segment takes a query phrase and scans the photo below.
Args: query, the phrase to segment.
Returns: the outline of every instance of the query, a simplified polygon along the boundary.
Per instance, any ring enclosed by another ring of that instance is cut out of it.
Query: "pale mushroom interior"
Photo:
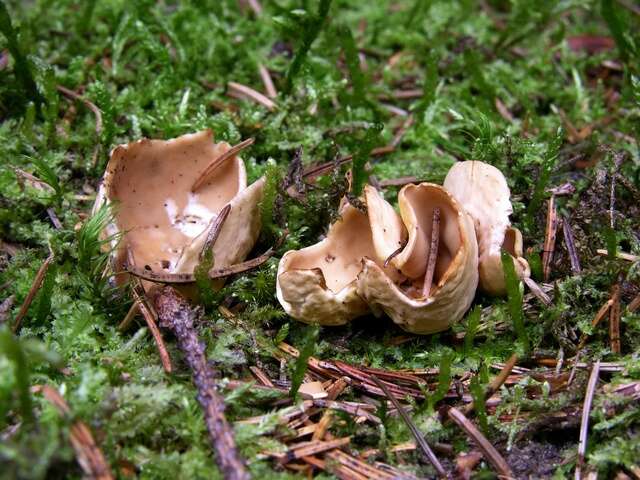
[[[342,210],[341,218],[331,227],[325,240],[313,246],[292,253],[286,266],[286,270],[304,270],[321,269],[327,288],[333,292],[337,293],[354,281],[362,268],[361,259],[366,256],[375,258],[372,236],[367,215],[349,205]]]
[[[406,247],[395,259],[395,265],[408,277],[414,280],[414,286],[422,285],[431,246],[431,237],[433,225],[433,214],[436,207],[440,209],[439,230],[439,239],[433,283],[435,286],[445,275],[461,246],[461,235],[459,223],[459,212],[457,206],[445,190],[434,184],[421,184],[419,185],[409,185],[400,192],[399,198],[400,212],[409,234],[408,241]]]
[[[210,222],[233,197],[246,186],[246,173],[241,159],[236,157],[225,162],[197,192],[190,192],[193,183],[210,163],[231,147],[225,143],[214,144],[211,131],[205,131],[167,141],[145,140],[114,150],[105,182],[108,199],[117,202],[117,225],[124,234],[122,246],[132,252],[136,265],[150,268],[154,271],[171,271],[185,246],[206,229]]]

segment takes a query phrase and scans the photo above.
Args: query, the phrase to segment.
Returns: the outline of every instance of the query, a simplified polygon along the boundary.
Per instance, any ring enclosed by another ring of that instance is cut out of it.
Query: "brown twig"
[[[431,290],[438,252],[440,229],[440,209],[436,206],[433,210],[432,222],[431,241],[424,281],[422,292],[422,296],[426,299],[428,298]]]
[[[582,477],[582,469],[586,452],[588,431],[589,419],[592,404],[598,380],[600,368],[600,361],[597,361],[593,366],[589,379],[585,396],[582,413],[578,449],[578,458],[576,463],[575,478],[576,480],[580,480]]]
[[[28,292],[26,297],[17,315],[16,316],[12,330],[15,334],[19,330],[21,323],[36,295],[41,287],[47,272],[55,257],[52,251],[50,253],[37,272],[31,287]]]
[[[581,267],[579,257],[576,250],[575,245],[574,238],[571,226],[567,218],[563,216],[562,223],[563,233],[565,245],[570,258],[573,273],[577,274],[581,272]]]
[[[553,195],[549,198],[548,205],[548,209],[545,238],[543,250],[542,264],[543,268],[543,277],[545,282],[549,280],[554,252],[558,225],[557,210],[555,204],[555,196]]]
[[[198,311],[190,306],[186,300],[182,297],[171,287],[164,287],[157,296],[155,303],[161,326],[172,331],[177,339],[179,347],[184,354],[186,361],[193,373],[193,380],[198,392],[197,398],[203,410],[212,445],[216,453],[216,459],[219,467],[224,477],[230,480],[246,480],[250,478],[245,465],[237,450],[232,429],[224,415],[224,400],[217,392],[213,374],[207,361],[204,344],[199,340],[194,327],[194,322],[198,316]]]
[[[423,454],[435,469],[440,477],[445,478],[448,476],[446,472],[424,437],[395,396],[391,394],[387,386],[374,375],[370,376],[378,387],[382,390],[392,403],[400,415],[411,431]]]
[[[263,370],[256,366],[250,366],[249,368],[252,373],[256,378],[262,385],[263,386],[270,387],[274,387],[274,384],[264,372]]]
[[[255,139],[249,138],[232,147],[221,155],[213,160],[205,169],[196,180],[192,186],[191,191],[194,192],[204,185],[204,184],[210,176],[228,160],[235,157],[239,152],[253,144]]]
[[[277,107],[275,102],[261,93],[245,85],[234,82],[228,82],[228,95],[240,99],[248,99],[265,107],[270,111],[274,111]]]
[[[110,468],[106,461],[102,452],[95,442],[90,430],[83,421],[75,420],[70,427],[70,440],[73,448],[76,454],[77,461],[87,478],[94,480],[112,480],[113,476]],[[35,385],[30,389],[34,393],[41,393],[60,413],[64,418],[71,418],[71,411],[67,403],[57,390],[47,385]]]
[[[54,209],[51,207],[46,209],[47,213],[48,216],[51,222],[55,229],[59,230],[63,228],[63,226],[56,214]]]
[[[457,425],[463,429],[480,449],[485,457],[502,478],[516,478],[505,460],[490,442],[486,438],[464,414],[452,406],[448,411],[449,418],[454,421]]]
[[[277,97],[278,94],[273,82],[272,78],[267,68],[263,64],[259,63],[258,66],[259,72],[266,92],[268,97],[272,99]]]
[[[609,334],[611,351],[615,354],[621,354],[621,344],[620,329],[621,311],[620,296],[621,288],[620,283],[615,283],[612,288],[611,301],[611,306],[609,310]]]
[[[136,278],[137,282],[132,289],[132,293],[136,304],[139,310],[142,314],[153,337],[160,356],[161,361],[163,368],[166,373],[172,373],[172,364],[161,334],[156,324],[157,314],[148,303],[142,287],[139,280]]]
[[[518,359],[516,354],[513,354],[505,364],[499,373],[491,382],[487,387],[484,393],[484,398],[488,399],[496,392],[497,392],[507,379],[514,367]],[[475,407],[475,402],[473,401],[462,408],[462,413],[466,416],[472,413]]]

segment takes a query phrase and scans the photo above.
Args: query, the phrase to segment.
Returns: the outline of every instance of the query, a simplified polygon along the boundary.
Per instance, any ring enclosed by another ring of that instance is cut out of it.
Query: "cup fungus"
[[[130,262],[154,274],[192,274],[204,251],[213,242],[213,255],[216,268],[227,266],[243,260],[253,247],[260,230],[259,202],[262,196],[264,180],[260,179],[247,188],[247,176],[243,161],[237,154],[249,141],[232,148],[227,142],[213,143],[213,135],[210,129],[166,141],[144,139],[116,147],[112,152],[94,208],[94,212],[105,204],[115,204],[115,218],[103,234],[110,236],[120,233],[119,243],[113,239],[113,269],[120,272],[123,264]],[[216,227],[216,220],[221,213],[225,215],[224,222],[217,222],[219,228],[217,241],[209,242],[211,230]],[[115,280],[120,284],[126,279],[126,275],[118,275]]]
[[[357,293],[356,279],[362,268],[361,263],[362,257],[368,255],[375,256],[371,232],[367,215],[344,201],[340,209],[340,218],[330,227],[325,239],[318,243],[300,250],[287,251],[280,261],[277,276],[277,297],[286,312],[294,318],[307,323],[317,323],[323,325],[342,325],[369,311],[367,304]]]
[[[518,230],[510,226],[509,216],[512,211],[508,186],[502,172],[483,162],[469,161],[455,164],[448,173],[443,186],[427,183],[403,186],[398,197],[399,215],[374,187],[365,186],[366,215],[344,201],[341,207],[342,219],[332,225],[326,238],[317,244],[300,250],[287,252],[280,261],[277,279],[277,297],[287,313],[304,322],[325,325],[341,325],[370,310],[377,315],[385,313],[402,328],[412,333],[427,334],[445,330],[462,318],[472,303],[478,284],[488,293],[498,295],[506,293],[500,250],[505,249],[513,256],[517,273],[522,279],[530,274],[529,267],[522,255],[522,236]]]
[[[392,278],[372,258],[367,256],[363,260],[363,269],[358,278],[358,293],[364,298],[376,314],[383,310],[395,323],[411,333],[427,334],[444,330],[462,318],[474,298],[478,282],[478,255],[472,220],[448,192],[440,186],[428,183],[416,185],[407,185],[399,193],[398,201],[401,218],[407,233],[406,245],[391,258],[383,261],[396,268],[401,275]],[[404,237],[403,233],[397,231],[397,222],[381,222],[379,215],[370,213],[370,223],[374,238],[383,235],[394,239]],[[367,187],[365,197],[369,211],[389,210],[391,206],[386,203],[375,189]],[[390,247],[377,251],[386,255]]]
[[[480,287],[486,292],[492,295],[504,295],[506,290],[500,252],[503,248],[512,255],[516,272],[521,279],[530,276],[529,265],[523,257],[522,236],[519,230],[510,226],[509,216],[512,212],[509,189],[504,175],[496,168],[486,163],[478,161],[466,161],[454,164],[447,174],[443,185],[466,210],[474,221],[479,250]]]

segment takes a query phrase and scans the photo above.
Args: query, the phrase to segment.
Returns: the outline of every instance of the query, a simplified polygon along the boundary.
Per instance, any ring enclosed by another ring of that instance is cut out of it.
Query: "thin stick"
[[[36,295],[41,287],[47,272],[54,259],[54,255],[52,251],[39,269],[35,277],[31,287],[16,317],[12,330],[15,334],[19,330],[21,323]]]
[[[102,452],[96,443],[88,427],[81,421],[75,420],[70,428],[70,441],[75,452],[77,461],[87,478],[94,480],[112,480],[113,476],[110,468],[106,461]],[[35,385],[30,388],[33,393],[41,393],[60,413],[64,418],[71,418],[71,411],[67,403],[57,390],[47,385]]]
[[[394,395],[392,395],[386,385],[378,379],[375,375],[371,375],[371,378],[376,384],[385,394],[389,399],[397,410],[411,431],[415,439],[426,459],[430,462],[437,472],[440,477],[444,478],[448,477],[447,473],[432,450],[422,434],[413,422],[406,411]]]
[[[425,299],[429,297],[430,291],[432,286],[433,278],[435,270],[438,251],[440,230],[440,209],[436,206],[433,210],[432,224],[431,241],[424,281],[422,292],[422,295]]]
[[[278,94],[273,82],[272,78],[267,68],[263,64],[259,63],[258,66],[259,72],[266,92],[269,98],[276,98]]]
[[[548,209],[545,240],[543,250],[543,256],[542,260],[543,266],[543,277],[545,282],[549,280],[555,245],[558,225],[557,212],[555,205],[555,197],[553,194],[548,201]]]
[[[265,107],[270,111],[274,111],[277,107],[275,102],[261,93],[245,85],[234,82],[228,82],[228,94],[235,98],[248,99]]]
[[[227,204],[220,212],[217,217],[210,222],[210,226],[202,249],[199,255],[200,262],[202,261],[207,251],[209,251],[215,243],[228,216],[231,210],[231,205]]]
[[[166,373],[172,373],[172,364],[161,334],[156,323],[157,314],[147,302],[144,292],[141,285],[136,285],[132,288],[132,292],[136,304],[139,310],[142,314],[153,337],[158,350],[163,368]]]
[[[499,474],[501,476],[505,478],[516,478],[505,460],[495,448],[465,415],[454,407],[448,410],[448,417],[452,420],[467,433],[482,452],[484,456]]]
[[[581,267],[579,257],[576,250],[573,234],[570,224],[567,218],[563,216],[563,221],[562,221],[564,241],[570,258],[573,273],[577,274],[581,272]]]
[[[192,186],[191,191],[194,192],[204,185],[204,184],[210,176],[228,160],[235,157],[239,152],[253,144],[255,139],[249,138],[234,146],[212,161],[205,169],[196,180]]]
[[[155,303],[161,326],[172,331],[177,339],[179,347],[184,354],[185,359],[193,374],[193,380],[198,392],[197,398],[204,412],[205,419],[211,442],[216,453],[216,461],[225,479],[232,480],[246,480],[250,478],[245,465],[237,450],[232,429],[224,415],[224,399],[217,393],[213,373],[207,361],[204,344],[199,340],[194,325],[198,315],[198,310],[193,308],[171,287],[164,287],[158,295]]]
[[[379,183],[381,188],[391,187],[402,186],[412,183],[417,183],[421,180],[414,176],[406,176],[404,177],[400,177],[391,179],[381,180]]]
[[[584,460],[587,446],[587,442],[588,428],[590,412],[598,380],[600,368],[600,361],[597,361],[593,366],[589,379],[585,396],[583,407],[578,448],[578,457],[576,465],[575,476],[575,480],[581,480],[582,476],[582,468],[584,464]]]
[[[612,287],[612,292],[611,299],[612,303],[609,312],[609,334],[611,351],[616,354],[621,354],[621,348],[620,325],[621,314],[620,293],[621,290],[619,282]]]
[[[518,359],[516,354],[513,354],[505,364],[499,373],[487,387],[484,393],[485,399],[489,398],[496,392],[497,392],[507,379],[514,367]],[[468,415],[472,413],[475,407],[475,402],[472,402],[463,407],[462,411],[464,415]]]

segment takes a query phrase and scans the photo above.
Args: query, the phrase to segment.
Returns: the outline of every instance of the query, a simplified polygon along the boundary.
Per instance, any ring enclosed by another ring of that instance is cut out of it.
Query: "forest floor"
[[[425,439],[450,478],[570,478],[640,478],[640,10],[631,0],[346,1],[311,0],[246,1],[2,0],[0,6],[0,478],[220,478],[220,474],[186,356],[169,330],[161,330],[172,371],[165,371],[153,336],[141,315],[126,329],[118,328],[134,301],[130,284],[116,289],[105,269],[109,261],[99,234],[109,217],[90,213],[112,147],[142,138],[166,139],[207,129],[232,145],[251,137],[256,142],[243,153],[250,181],[267,176],[262,235],[249,259],[277,244],[275,255],[259,267],[228,278],[224,289],[204,296],[195,328],[204,345],[240,454],[254,478],[435,478],[438,473],[415,438]],[[318,243],[336,217],[340,199],[347,193],[346,172],[375,183],[392,203],[402,183],[425,181],[440,183],[456,160],[484,160],[503,171],[512,193],[512,223],[522,231],[534,287],[511,282],[507,299],[478,294],[468,315],[446,332],[424,336],[406,334],[387,317],[364,316],[342,327],[311,327],[286,316],[274,295],[278,260],[286,251]],[[319,379],[330,396],[296,393],[298,384]],[[330,165],[313,182],[299,173],[321,163]],[[284,187],[293,180],[299,191],[291,197]],[[393,390],[394,404],[377,379]],[[354,162],[333,162],[350,154]]]

